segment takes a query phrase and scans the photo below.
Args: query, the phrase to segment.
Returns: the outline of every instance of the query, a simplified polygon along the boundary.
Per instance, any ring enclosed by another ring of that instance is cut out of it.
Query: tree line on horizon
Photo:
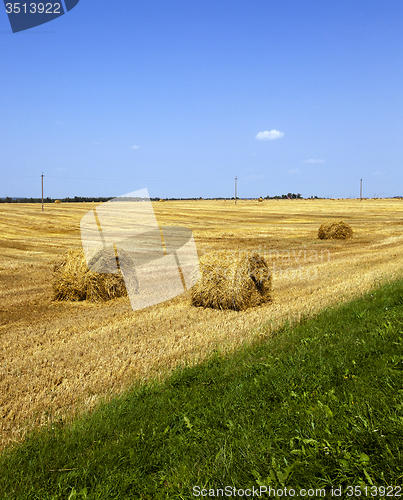
[[[70,202],[106,202],[114,199],[117,197],[86,197],[74,196],[76,197],[56,198],[47,197],[43,199],[43,203],[53,203],[57,200],[63,203]],[[0,203],[42,203],[42,198],[13,197],[4,197],[0,199]],[[191,200],[189,201],[206,200],[235,200],[235,197],[219,197],[205,198],[201,197],[181,198],[165,198],[162,200],[170,201]],[[261,197],[263,199],[303,199],[303,196],[299,193],[290,193],[281,195]],[[152,201],[158,201],[163,198],[155,197],[149,199]],[[310,199],[321,199],[321,197],[315,196],[311,196]],[[236,198],[239,199],[256,199],[254,198]],[[132,201],[137,201],[133,199],[129,199]]]

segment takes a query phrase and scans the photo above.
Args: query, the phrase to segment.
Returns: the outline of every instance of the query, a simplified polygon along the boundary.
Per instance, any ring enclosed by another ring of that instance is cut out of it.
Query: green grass
[[[101,407],[94,413],[67,426],[61,422],[35,433],[18,446],[0,456],[0,498],[13,499],[193,499],[193,486],[215,489],[230,486],[237,488],[292,488],[298,493],[299,488],[326,488],[328,498],[331,486],[341,486],[345,498],[348,485],[367,489],[367,496],[380,498],[379,487],[403,484],[403,280],[375,290],[364,297],[335,309],[324,311],[314,319],[282,328],[271,340],[263,336],[261,341],[229,356],[217,352],[203,364],[178,370],[165,382],[141,386]]]

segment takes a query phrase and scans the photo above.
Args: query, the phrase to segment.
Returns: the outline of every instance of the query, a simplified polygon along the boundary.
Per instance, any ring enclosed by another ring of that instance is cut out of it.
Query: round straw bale
[[[261,196],[258,200],[259,202],[263,202],[263,200]]]
[[[106,301],[115,298],[128,295],[123,277],[120,273],[116,274],[96,273],[89,271],[89,272],[85,274],[84,282],[85,280],[86,299],[90,302]]]
[[[58,199],[56,199],[54,203],[60,203],[62,202]]]
[[[196,306],[208,307],[216,309],[230,309],[239,311],[262,304],[271,300],[272,277],[266,262],[258,253],[252,252],[240,254],[232,251],[217,251],[204,256],[199,260],[200,278],[192,288],[191,303]]]
[[[68,252],[59,258],[54,265],[53,274],[53,282],[54,298],[57,300],[67,300],[76,301],[85,300],[86,296],[85,284],[84,277],[88,270],[82,249],[81,250],[69,250]]]
[[[112,257],[116,264],[116,259],[113,248],[104,251],[104,255],[100,252],[90,262],[91,267],[102,270],[101,272],[95,272],[88,269],[83,250],[70,250],[66,253],[55,263],[53,273],[53,287],[55,300],[63,300],[78,301],[87,300],[91,302],[104,301],[127,295],[127,291],[123,277],[120,271],[114,273],[107,270],[116,269],[111,267]]]
[[[159,202],[164,202],[164,199],[159,199]]]
[[[333,221],[327,221],[322,223],[318,231],[318,239],[347,239],[353,237],[353,231],[350,225],[341,220],[341,221],[337,222]]]
[[[98,273],[116,273],[117,261],[114,247],[109,246],[108,248],[102,249],[98,252],[90,259],[89,264],[91,271]],[[120,249],[119,252],[119,267],[124,266],[127,268],[132,268],[134,264],[128,253]]]

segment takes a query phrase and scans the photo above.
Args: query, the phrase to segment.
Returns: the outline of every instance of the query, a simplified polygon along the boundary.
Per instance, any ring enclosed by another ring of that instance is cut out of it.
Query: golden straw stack
[[[340,222],[328,221],[322,223],[318,231],[318,239],[348,239],[353,237],[353,231],[350,225],[341,220]]]
[[[90,262],[91,266],[100,272],[95,272],[88,269],[83,250],[70,250],[59,259],[54,266],[53,278],[54,300],[65,300],[76,301],[87,300],[91,302],[104,301],[127,295],[126,287],[121,272],[115,273],[107,272],[113,268],[111,266],[112,258],[115,263],[116,259],[113,248],[100,252]]]
[[[247,252],[239,253],[232,251],[217,251],[204,256],[199,260],[200,274],[200,280],[192,287],[191,301],[193,305],[218,309],[230,309],[239,311],[262,304],[271,300],[272,277],[266,262],[257,252]]]

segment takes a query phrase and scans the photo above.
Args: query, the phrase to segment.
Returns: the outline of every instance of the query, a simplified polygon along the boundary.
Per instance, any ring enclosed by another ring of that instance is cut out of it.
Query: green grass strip
[[[166,382],[143,385],[101,407],[90,415],[68,426],[61,424],[35,432],[20,445],[0,455],[0,498],[24,500],[89,499],[184,499],[202,497],[200,488],[205,488],[206,497],[220,496],[219,488],[250,488],[260,492],[270,488],[281,489],[288,488],[325,489],[328,498],[332,487],[341,487],[342,498],[348,498],[348,486],[357,487],[378,499],[381,487],[403,485],[403,281],[398,281],[374,290],[362,298],[334,309],[326,310],[313,319],[304,321],[293,327],[284,327],[271,338],[263,337],[261,341],[230,355],[215,353],[203,364],[176,370]],[[271,493],[255,498],[281,498]]]

